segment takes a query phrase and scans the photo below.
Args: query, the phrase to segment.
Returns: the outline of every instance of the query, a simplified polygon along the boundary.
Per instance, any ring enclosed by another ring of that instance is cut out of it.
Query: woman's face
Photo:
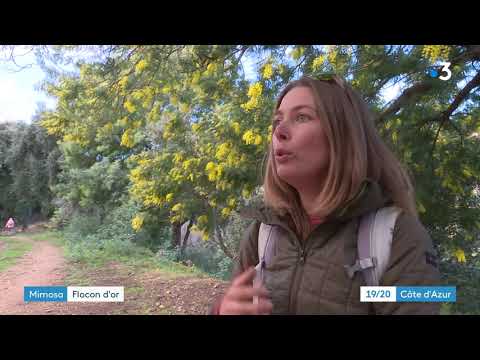
[[[326,136],[317,113],[313,94],[309,87],[295,87],[285,95],[274,117],[272,145],[273,143],[274,159],[278,175],[281,179],[297,189],[309,183],[318,183],[324,176],[328,167],[329,157],[329,150]]]

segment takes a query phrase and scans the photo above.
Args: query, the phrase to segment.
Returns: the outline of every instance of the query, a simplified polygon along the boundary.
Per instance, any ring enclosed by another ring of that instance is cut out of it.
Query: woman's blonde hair
[[[385,193],[389,195],[394,204],[412,215],[417,216],[415,205],[413,186],[408,175],[398,160],[382,140],[375,128],[372,116],[366,104],[356,92],[344,80],[337,76],[333,76],[325,81],[306,77],[290,82],[280,94],[276,102],[275,111],[278,109],[285,95],[295,87],[309,87],[314,95],[318,115],[323,126],[330,151],[328,168],[315,212],[315,216],[326,217],[352,199],[359,191],[363,181],[368,178],[377,182]],[[275,165],[272,142],[268,149],[264,182],[264,200],[266,205],[276,210],[281,214],[289,214],[298,234],[305,238],[310,230],[309,219],[301,203],[299,195],[296,189],[279,178]]]

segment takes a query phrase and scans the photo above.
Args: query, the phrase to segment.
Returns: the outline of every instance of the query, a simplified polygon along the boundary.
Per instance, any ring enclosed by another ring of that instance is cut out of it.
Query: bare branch
[[[432,87],[432,85],[426,81],[424,81],[413,85],[407,89],[386,109],[379,115],[375,121],[377,125],[384,121],[388,116],[395,114],[403,107],[412,101],[419,96],[428,92]],[[458,56],[454,58],[450,61],[452,66],[457,64],[480,59],[480,46],[478,45],[465,47],[467,50]]]
[[[458,107],[465,99],[469,94],[471,90],[479,86],[480,86],[480,72],[476,74],[476,75],[457,95],[453,102],[452,103],[447,109],[445,112],[445,116],[450,117],[450,116]]]
[[[468,95],[472,89],[480,86],[480,73],[476,73],[478,74],[459,92],[450,106],[436,118],[432,118],[426,122],[436,121],[440,121],[440,124],[433,142],[432,147],[430,154],[430,158],[432,159],[432,165],[433,163],[433,156],[439,135],[440,132],[443,126],[447,123],[455,129],[459,134],[461,138],[462,145],[464,141],[464,134],[450,119],[451,114],[455,111]]]
[[[448,120],[453,112],[455,111],[468,96],[471,91],[476,88],[480,86],[480,71],[476,76],[463,87],[457,95],[454,100],[446,110],[439,114],[435,116],[426,119],[422,122],[421,127],[422,127],[429,123],[434,122],[442,122]]]
[[[405,90],[403,92],[390,106],[379,115],[375,121],[377,125],[384,121],[388,116],[396,114],[402,107],[409,103],[414,99],[423,94],[429,91],[432,87],[431,83],[422,82],[416,84]]]

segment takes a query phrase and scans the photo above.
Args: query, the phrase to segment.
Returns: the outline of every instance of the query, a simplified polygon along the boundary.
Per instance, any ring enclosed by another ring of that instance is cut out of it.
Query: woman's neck
[[[309,217],[318,217],[319,214],[315,212],[318,201],[322,189],[317,182],[316,186],[304,186],[297,188],[300,198],[302,205]]]

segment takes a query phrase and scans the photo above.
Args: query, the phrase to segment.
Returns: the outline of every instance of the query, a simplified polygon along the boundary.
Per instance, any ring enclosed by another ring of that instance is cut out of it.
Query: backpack
[[[394,206],[390,207],[385,207],[373,212],[367,214],[361,217],[359,226],[357,242],[357,261],[352,265],[345,265],[346,273],[352,279],[357,271],[362,271],[367,286],[378,286],[389,262],[394,228],[396,220],[402,210],[397,207]],[[256,267],[257,273],[256,281],[258,282],[263,276],[263,270],[266,263],[265,259],[268,258],[271,253],[274,237],[271,237],[273,226],[261,223],[258,238],[258,250],[259,262]]]

